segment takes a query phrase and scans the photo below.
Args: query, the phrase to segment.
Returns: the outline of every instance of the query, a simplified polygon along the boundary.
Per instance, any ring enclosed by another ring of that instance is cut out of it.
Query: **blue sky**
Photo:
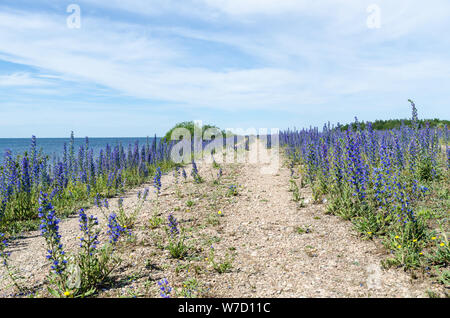
[[[199,120],[226,128],[277,128],[322,126],[326,121],[348,123],[356,116],[361,120],[410,117],[408,97],[416,101],[420,117],[449,119],[450,81],[450,2],[446,0],[423,1],[415,0],[323,0],[319,1],[291,0],[70,0],[0,0],[0,137],[67,137],[72,129],[77,136],[101,137],[162,135],[178,121]],[[77,4],[81,9],[81,29],[68,28],[66,21],[70,14],[65,11],[70,4]],[[376,4],[380,10],[380,28],[369,28],[367,24],[370,4]]]

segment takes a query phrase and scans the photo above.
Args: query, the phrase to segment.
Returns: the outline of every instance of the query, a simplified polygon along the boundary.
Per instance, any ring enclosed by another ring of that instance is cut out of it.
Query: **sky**
[[[224,128],[305,128],[353,121],[355,116],[364,121],[394,118],[410,118],[411,111],[408,99],[414,100],[421,118],[450,119],[450,0],[320,0],[70,0],[0,0],[0,138],[56,137],[68,137],[73,130],[76,136],[113,137],[161,136],[175,124],[182,121],[197,120]]]

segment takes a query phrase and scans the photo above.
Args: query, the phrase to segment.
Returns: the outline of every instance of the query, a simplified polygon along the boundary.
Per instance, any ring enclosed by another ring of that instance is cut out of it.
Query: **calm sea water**
[[[126,150],[129,144],[134,145],[135,141],[138,140],[140,146],[145,145],[148,138],[150,145],[153,141],[154,137],[132,137],[128,138],[115,137],[111,138],[89,138],[89,145],[90,149],[93,149],[95,156],[99,154],[100,150],[105,148],[108,143],[112,147],[121,143]],[[67,149],[69,148],[70,138],[37,138],[37,152],[41,147],[44,154],[50,155],[50,158],[61,158],[64,150],[64,143],[67,143]],[[17,154],[22,154],[26,151],[30,152],[31,138],[0,138],[0,162],[2,162],[4,153],[9,148],[12,152],[14,158]],[[78,150],[81,145],[85,145],[85,138],[74,138],[74,145],[75,155],[77,155]]]

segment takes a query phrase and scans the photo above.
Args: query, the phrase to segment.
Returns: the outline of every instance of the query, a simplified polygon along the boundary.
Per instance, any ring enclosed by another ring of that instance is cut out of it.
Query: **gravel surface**
[[[289,190],[290,170],[282,165],[276,174],[261,174],[262,164],[221,164],[223,176],[218,184],[214,184],[218,170],[209,163],[199,164],[199,171],[205,182],[196,185],[192,180],[175,182],[172,172],[162,176],[162,193],[158,200],[150,183],[128,192],[124,196],[124,207],[130,212],[138,205],[137,192],[149,187],[151,193],[138,216],[131,240],[122,240],[118,250],[123,263],[112,274],[112,281],[100,289],[98,297],[159,297],[157,281],[162,278],[167,278],[173,288],[172,297],[181,297],[187,279],[195,279],[198,284],[193,293],[200,297],[426,297],[427,290],[442,293],[443,287],[426,278],[412,279],[410,274],[399,268],[384,270],[379,263],[388,256],[379,242],[362,240],[349,222],[325,213],[325,204],[312,204],[310,188],[301,188],[300,193],[306,203],[304,207],[293,201],[293,194]],[[22,284],[36,291],[38,296],[48,297],[45,287],[49,266],[46,257],[45,241],[36,230],[10,243],[10,263],[23,275]],[[168,237],[166,230],[167,218],[171,213],[179,220],[180,226],[184,228],[190,248],[187,256],[181,260],[171,258],[166,248]],[[79,232],[77,215],[61,221],[60,230],[65,248],[70,252],[76,251]],[[223,262],[227,255],[232,257],[231,268],[223,274],[214,269],[209,258],[211,245],[214,249],[216,262]],[[106,230],[106,221],[101,210],[95,206],[85,212],[97,216],[104,231],[100,238],[102,242],[107,241]],[[6,297],[14,291],[2,267],[0,283],[1,296]],[[163,224],[156,228],[149,227],[149,220],[156,215],[161,218]],[[227,193],[229,185],[238,185],[238,195],[230,197]],[[117,207],[117,198],[110,200],[111,212]],[[305,231],[301,234],[296,230],[300,227]]]

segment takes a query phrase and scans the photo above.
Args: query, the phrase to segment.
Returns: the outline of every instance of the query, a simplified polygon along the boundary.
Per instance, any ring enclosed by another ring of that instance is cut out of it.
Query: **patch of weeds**
[[[417,222],[412,223],[412,222],[394,229],[386,235],[383,244],[393,253],[394,257],[388,260],[385,265],[396,266],[404,266],[406,269],[417,268],[421,267],[425,262],[422,250],[425,248],[427,234],[425,226],[419,219]]]
[[[132,229],[136,221],[138,215],[142,209],[145,202],[147,198],[149,191],[150,190],[146,189],[145,190],[142,195],[140,191],[139,191],[137,195],[138,201],[137,205],[135,206],[133,211],[129,214],[126,213],[124,208],[123,205],[123,198],[119,198],[118,203],[118,208],[117,219],[120,225],[125,228]]]
[[[383,269],[388,269],[390,268],[399,266],[399,261],[395,258],[389,258],[381,261],[381,265]]]
[[[219,215],[216,213],[210,213],[207,218],[206,220],[207,224],[214,226],[216,226],[220,224]]]
[[[199,175],[198,169],[196,164],[195,161],[192,161],[192,166],[191,175],[193,178],[195,183],[199,184],[204,182],[203,178]]]
[[[137,237],[135,233],[133,233],[127,236],[127,238],[126,243],[129,244],[136,244],[137,242]]]
[[[386,221],[382,213],[374,213],[370,211],[367,211],[364,217],[355,217],[352,221],[356,230],[360,232],[367,238],[371,238],[375,235],[382,235],[386,233]]]
[[[299,200],[300,202],[299,203],[299,207],[302,208],[306,207],[306,205],[303,197],[302,196]]]
[[[290,184],[289,191],[293,193],[293,201],[296,202],[301,202],[301,206],[304,207],[304,201],[303,203],[304,198],[301,197],[300,193],[299,188],[295,180],[291,178],[290,180]]]
[[[433,291],[429,290],[427,290],[426,293],[429,298],[440,298],[440,295],[437,293]]]
[[[240,193],[238,193],[238,189],[236,185],[230,185],[227,190],[227,196],[236,196]]]
[[[163,237],[159,233],[155,233],[155,235],[153,235],[153,239],[155,243],[155,245],[159,250],[163,250],[165,249]]]
[[[295,232],[299,234],[307,234],[312,232],[313,231],[308,228],[304,228],[299,226],[297,228],[296,226]]]
[[[221,168],[220,164],[218,164],[214,159],[212,164],[213,168],[217,169]]]
[[[317,251],[313,246],[311,246],[307,245],[306,247],[305,245],[305,250],[304,250],[306,254],[310,257],[316,257],[318,256]]]
[[[223,273],[231,271],[232,267],[232,263],[234,259],[234,257],[227,252],[225,255],[224,259],[221,261],[217,262],[215,258],[215,249],[211,246],[210,250],[209,259],[210,264],[211,264],[215,271],[222,274]]]
[[[314,184],[311,189],[312,191],[313,202],[314,204],[318,204],[322,203],[323,199],[323,197],[324,193],[322,188],[319,183],[319,185]]]
[[[180,292],[177,292],[178,295],[185,298],[196,298],[200,297],[203,293],[203,289],[200,283],[194,278],[189,278],[183,282],[183,284],[182,288]]]
[[[205,241],[205,245],[210,246],[215,243],[219,243],[221,240],[221,238],[217,236],[213,236],[211,237],[206,239]]]
[[[423,208],[419,210],[418,209],[417,216],[424,219],[425,220],[429,220],[435,218],[436,214],[435,213],[432,209],[427,208]]]
[[[178,273],[185,271],[187,272],[189,269],[189,264],[180,264],[176,266],[175,270],[176,274],[180,274]]]
[[[164,221],[163,219],[159,217],[155,214],[149,219],[149,226],[151,229],[155,229],[159,227]]]
[[[182,236],[175,238],[177,239],[170,239],[167,248],[172,258],[178,259],[182,259],[186,256],[189,249],[189,247],[185,242],[185,237],[181,235]]]
[[[25,289],[18,282],[24,278],[18,275],[18,270],[8,263],[10,253],[5,251],[8,246],[8,242],[5,238],[3,233],[0,233],[0,252],[1,262],[6,270],[7,273],[12,283],[16,288],[19,292],[23,293]]]
[[[153,270],[160,271],[161,269],[158,265],[154,264],[151,259],[146,259],[145,264],[145,268],[149,270]]]
[[[441,226],[441,235],[434,234],[431,238],[431,243],[434,250],[427,255],[427,260],[429,264],[436,266],[443,267],[447,267],[450,263],[450,249],[449,242],[447,236],[445,232],[442,228],[442,223]]]
[[[168,218],[168,225],[166,229],[167,233],[169,237],[169,243],[167,248],[172,258],[178,259],[182,259],[186,256],[188,251],[190,248],[185,242],[185,237],[183,229],[178,229],[178,222],[176,218],[171,214],[170,214]]]
[[[444,271],[440,272],[437,280],[445,286],[450,286],[450,270],[442,270]]]

